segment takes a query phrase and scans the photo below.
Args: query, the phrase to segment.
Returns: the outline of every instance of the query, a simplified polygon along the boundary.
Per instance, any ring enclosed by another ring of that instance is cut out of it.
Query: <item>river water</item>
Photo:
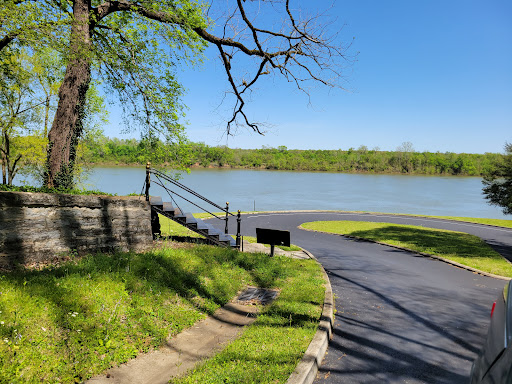
[[[483,198],[481,178],[474,177],[346,174],[337,173],[215,169],[192,169],[190,174],[183,174],[180,182],[223,207],[228,200],[230,204],[230,210],[252,211],[283,210],[340,210],[473,217],[511,219],[501,213],[500,208],[489,206]],[[89,189],[96,189],[106,192],[121,195],[141,192],[145,177],[145,167],[117,167],[95,167],[85,185]],[[151,194],[162,196],[164,201],[170,201],[165,190],[152,185]],[[177,202],[187,211],[196,212],[201,211],[176,197]]]

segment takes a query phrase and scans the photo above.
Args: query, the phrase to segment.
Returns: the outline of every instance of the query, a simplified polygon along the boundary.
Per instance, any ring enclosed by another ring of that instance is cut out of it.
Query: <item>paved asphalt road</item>
[[[492,303],[504,286],[505,281],[478,275],[449,265],[445,263],[377,244],[349,239],[339,236],[306,231],[296,228],[303,222],[322,220],[358,220],[392,222],[463,231],[480,236],[512,259],[512,230],[456,222],[384,215],[337,213],[313,213],[292,212],[244,215],[242,222],[243,235],[255,236],[255,227],[290,230],[292,242],[312,252],[323,265],[329,276],[335,296],[336,309],[333,338],[315,383],[464,383],[468,381],[471,364],[485,337]]]

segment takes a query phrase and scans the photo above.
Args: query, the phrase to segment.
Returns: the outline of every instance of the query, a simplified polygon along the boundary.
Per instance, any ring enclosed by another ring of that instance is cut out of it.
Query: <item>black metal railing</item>
[[[178,209],[182,212],[184,212],[174,198],[173,195],[177,196],[190,204],[218,219],[225,221],[224,230],[225,234],[228,234],[228,222],[230,216],[237,219],[236,245],[239,249],[241,244],[241,211],[238,210],[237,214],[229,212],[229,202],[226,202],[226,207],[221,206],[208,199],[190,188],[173,179],[164,173],[153,168],[151,168],[151,164],[148,162],[146,166],[145,193],[146,201],[150,201],[149,191],[151,184],[151,173],[155,176],[154,184],[158,185],[166,191],[173,202]],[[222,217],[213,212],[213,209],[207,209],[192,201],[193,198],[200,200],[217,209],[222,212]],[[180,193],[176,192],[176,190],[168,187],[165,183],[165,181],[180,189]],[[191,196],[189,197],[184,197],[185,193]]]

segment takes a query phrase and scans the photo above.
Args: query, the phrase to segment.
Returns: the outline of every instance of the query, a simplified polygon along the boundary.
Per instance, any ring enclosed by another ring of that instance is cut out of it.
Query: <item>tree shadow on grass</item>
[[[207,287],[204,280],[214,281],[218,276],[214,276],[214,268],[221,269],[239,268],[245,270],[251,277],[256,285],[263,287],[273,286],[277,279],[287,276],[286,267],[276,259],[269,259],[267,255],[243,254],[236,251],[206,246],[199,246],[189,250],[194,261],[189,260],[185,257],[173,257],[164,252],[156,251],[143,253],[119,252],[109,254],[103,253],[87,256],[58,266],[40,270],[18,270],[7,274],[3,277],[19,288],[25,284],[30,288],[30,294],[45,298],[59,306],[68,307],[65,301],[67,294],[58,284],[58,280],[68,276],[90,276],[94,278],[106,276],[125,283],[128,290],[134,287],[138,289],[169,290],[188,300],[197,296],[213,301],[216,305],[222,305],[237,292],[239,281],[230,281],[229,273],[225,275],[224,280],[217,284]],[[199,309],[208,312],[212,310],[199,305]]]
[[[17,270],[3,274],[2,283],[7,289],[16,292],[15,296],[27,298],[27,302],[17,302],[14,307],[0,300],[0,309],[4,314],[14,309],[19,320],[17,324],[23,329],[23,321],[46,306],[51,313],[52,325],[62,337],[63,347],[74,361],[84,361],[85,355],[78,359],[79,354],[91,355],[95,365],[109,365],[109,359],[98,361],[97,355],[108,352],[102,343],[99,347],[96,341],[125,326],[138,321],[138,338],[151,338],[157,341],[168,336],[170,325],[173,333],[190,325],[201,316],[198,312],[190,312],[192,306],[203,312],[210,313],[233,297],[239,289],[242,280],[229,279],[228,272],[219,284],[204,284],[208,280],[214,281],[216,276],[211,275],[221,267],[223,261],[236,259],[235,254],[226,254],[214,247],[198,247],[192,260],[187,259],[188,254],[183,254],[179,257],[173,257],[165,252],[97,254],[88,256],[78,260],[42,270]],[[87,323],[86,328],[79,326],[82,332],[72,331],[76,325],[74,311]],[[73,376],[81,381],[86,375],[90,367],[77,367]],[[189,303],[184,309],[175,311],[179,302]],[[110,286],[119,287],[120,291],[107,291]],[[68,363],[65,369],[72,368],[74,363]],[[138,298],[132,300],[135,290]],[[182,318],[176,324],[174,317]],[[81,339],[95,341],[83,343]],[[97,322],[86,320],[93,317]],[[162,305],[167,300],[171,305]],[[24,326],[32,323],[28,320]],[[211,269],[214,264],[218,269]],[[139,303],[145,307],[140,308]]]
[[[403,243],[405,247],[418,251],[440,255],[448,255],[450,254],[469,259],[475,256],[481,257],[498,258],[498,255],[484,242],[478,237],[463,233],[438,231],[429,229],[419,229],[390,225],[386,227],[352,232],[351,235],[380,242],[388,242],[392,241],[396,242]]]
[[[237,291],[243,282],[232,278],[228,272],[219,285],[205,284],[205,278],[213,280],[223,267],[238,271],[244,268],[243,276],[251,275],[253,280],[269,286],[276,284],[276,280],[289,276],[288,264],[277,257],[273,259],[263,254],[242,254],[236,251],[203,246],[194,248],[176,256],[165,251],[157,251],[139,254],[122,252],[92,255],[43,270],[20,270],[5,274],[3,278],[12,289],[24,290],[26,295],[34,299],[30,305],[47,305],[54,314],[54,325],[65,339],[71,329],[71,338],[64,342],[70,349],[69,356],[74,361],[81,361],[72,374],[79,381],[90,375],[90,370],[102,364],[108,366],[113,360],[98,361],[97,355],[104,353],[105,347],[89,342],[92,335],[108,335],[115,330],[110,330],[110,315],[100,317],[106,321],[96,323],[89,321],[86,329],[81,327],[81,333],[72,332],[74,318],[72,314],[76,311],[84,318],[95,316],[102,303],[95,300],[109,297],[105,309],[114,315],[113,319],[119,323],[126,321],[129,328],[136,320],[142,324],[143,337],[159,337],[158,320],[146,309],[132,308],[138,315],[133,315],[131,311],[127,320],[120,308],[138,304],[128,298],[137,289],[145,304],[155,302],[149,310],[158,312],[161,305],[160,292],[172,302],[173,296],[180,295],[179,301],[188,301],[204,312],[211,313],[212,307],[211,302],[221,305]],[[313,324],[318,321],[307,314],[295,314],[284,307],[272,314],[280,320],[273,326],[293,326]],[[114,286],[120,285],[122,292],[94,292],[103,281],[112,281]],[[210,303],[201,307],[201,301],[191,300],[199,296]],[[95,359],[93,363],[85,362],[85,354]],[[83,345],[78,342],[81,337],[87,337]],[[116,301],[125,297],[117,309]],[[74,363],[62,365],[71,368]],[[82,284],[86,279],[93,283]],[[30,309],[24,316],[30,316]]]

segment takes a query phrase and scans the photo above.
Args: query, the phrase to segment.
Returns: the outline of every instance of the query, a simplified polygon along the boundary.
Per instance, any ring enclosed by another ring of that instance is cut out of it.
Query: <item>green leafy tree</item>
[[[39,28],[47,35],[55,35],[53,46],[67,49],[65,56],[67,64],[63,81],[59,91],[59,101],[49,136],[48,169],[46,180],[48,186],[70,186],[78,142],[83,132],[85,96],[92,78],[101,78],[117,95],[125,112],[125,123],[139,128],[149,136],[154,135],[151,131],[164,133],[166,140],[180,141],[183,136],[183,128],[179,122],[184,113],[181,98],[183,89],[175,77],[180,62],[188,64],[202,59],[201,53],[209,43],[216,48],[225,71],[233,101],[232,114],[227,119],[227,134],[235,127],[244,125],[261,134],[260,125],[249,120],[245,112],[246,99],[257,80],[266,75],[280,75],[307,93],[309,84],[320,83],[329,86],[339,86],[340,70],[345,65],[344,47],[339,44],[335,33],[328,35],[326,25],[317,15],[303,19],[290,6],[290,2],[231,0],[207,4],[194,0],[133,0],[101,1],[96,0],[38,1],[8,0],[0,17],[6,32],[2,41],[22,39],[30,44],[34,31]],[[22,15],[24,8],[26,12],[33,12],[28,23],[19,25],[3,22],[9,17]],[[216,20],[214,33],[210,16]],[[70,39],[65,45],[64,36]]]
[[[407,173],[411,172],[412,168],[411,159],[414,152],[413,144],[410,142],[404,142],[396,149],[397,157],[397,161],[399,169],[398,170],[403,173]]]
[[[48,141],[46,137],[41,134],[41,131],[33,131],[30,135],[16,136],[12,138],[12,150],[13,156],[17,158],[19,155],[19,161],[12,175],[12,179],[18,175],[30,176],[32,179],[39,180],[41,179],[42,172],[46,158],[46,149]]]
[[[63,73],[63,63],[56,52],[48,48],[30,51],[14,46],[10,46],[0,52],[2,63],[0,70],[2,74],[0,84],[0,150],[2,166],[2,180],[4,184],[12,184],[14,177],[19,173],[32,176],[37,179],[42,179],[45,163],[45,155],[48,142],[47,137],[48,122],[51,118],[57,104],[57,97],[56,93],[62,81]],[[92,84],[89,88],[86,97],[83,124],[86,137],[93,136],[99,133],[103,124],[107,122],[107,115],[104,100],[99,94],[96,86]],[[74,176],[80,175],[85,169],[85,149],[82,145],[76,149],[79,156]]]
[[[49,129],[49,125],[52,119],[56,109],[57,95],[63,79],[65,65],[61,56],[58,52],[47,47],[35,50],[29,59],[32,65],[32,72],[38,89],[40,93],[40,97],[44,100],[44,113],[43,136],[47,137]],[[95,102],[90,97],[88,101],[93,103],[88,106],[89,109]],[[90,94],[95,94],[98,92],[94,89]]]
[[[14,45],[29,46],[33,48],[48,46],[55,47],[64,43],[61,38],[65,32],[69,22],[69,17],[60,7],[61,0],[0,0],[0,51],[6,48]]]
[[[1,74],[0,89],[0,150],[2,169],[2,183],[11,185],[14,178],[21,164],[24,154],[19,147],[16,151],[15,143],[17,138],[32,131],[39,120],[38,107],[42,104],[33,98],[34,92],[32,88],[32,76],[30,71],[28,57],[26,52],[7,49],[2,51],[1,59],[3,64],[0,67]]]
[[[491,170],[484,176],[483,183],[484,185],[483,192],[489,204],[501,207],[504,214],[512,214],[512,143],[505,143],[505,155],[501,160],[496,162]]]

